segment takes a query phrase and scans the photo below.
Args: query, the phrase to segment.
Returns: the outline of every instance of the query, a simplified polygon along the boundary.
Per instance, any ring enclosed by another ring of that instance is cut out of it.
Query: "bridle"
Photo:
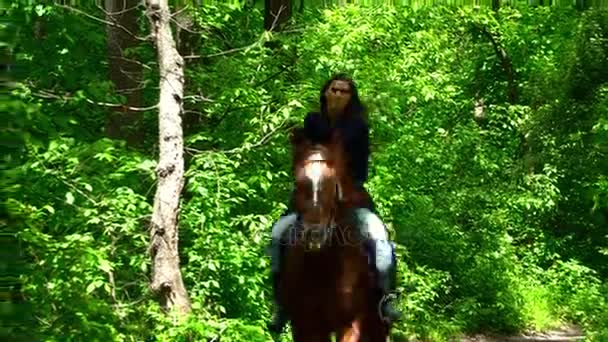
[[[328,221],[316,223],[307,223],[299,216],[295,226],[297,233],[308,234],[313,234],[313,237],[321,237],[321,242],[309,242],[307,248],[315,250],[320,250],[322,243],[327,242],[327,238],[333,235],[337,226],[337,212],[339,203],[343,198],[343,190],[339,180],[335,181],[334,205],[330,209],[328,215]],[[312,205],[314,209],[321,205],[319,193],[321,190],[321,181],[323,177],[323,166],[332,167],[330,160],[324,158],[323,154],[320,150],[310,152],[309,156],[302,162],[301,166],[305,177],[310,179],[312,188]],[[337,177],[336,170],[332,168],[330,177]]]

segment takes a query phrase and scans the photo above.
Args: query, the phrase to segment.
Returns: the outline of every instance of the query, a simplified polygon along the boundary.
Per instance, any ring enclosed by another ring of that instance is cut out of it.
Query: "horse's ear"
[[[289,139],[291,144],[293,145],[297,145],[301,143],[305,140],[305,136],[304,129],[300,127],[295,127],[297,128],[292,129]]]

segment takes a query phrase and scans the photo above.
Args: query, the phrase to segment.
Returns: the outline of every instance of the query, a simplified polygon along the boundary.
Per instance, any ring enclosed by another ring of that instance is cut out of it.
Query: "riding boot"
[[[396,295],[390,293],[395,290],[396,276],[396,258],[392,246],[392,244],[387,241],[374,241],[374,243],[376,258],[380,257],[384,260],[380,262],[376,259],[376,266],[382,265],[381,269],[376,269],[378,283],[378,287],[381,291],[383,296],[381,303],[381,311],[382,319],[389,322],[399,321],[402,316],[401,312],[392,305],[392,301]],[[378,254],[378,248],[383,250]]]
[[[274,311],[271,320],[267,326],[268,330],[274,333],[280,334],[286,324],[287,320],[283,308],[280,304],[279,287],[279,276],[281,260],[283,255],[283,247],[280,239],[273,238],[271,242],[271,269],[272,279],[273,301]]]
[[[279,303],[278,289],[279,273],[277,272],[272,272],[272,276],[274,299],[274,309],[272,317],[270,321],[267,326],[268,330],[274,333],[280,334],[284,328],[287,322],[287,318],[283,308]]]

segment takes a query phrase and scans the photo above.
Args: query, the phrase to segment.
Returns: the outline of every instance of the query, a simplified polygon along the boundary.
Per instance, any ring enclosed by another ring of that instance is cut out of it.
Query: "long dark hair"
[[[321,114],[327,115],[327,104],[326,100],[325,93],[333,81],[338,80],[347,82],[350,86],[351,90],[351,98],[344,111],[344,114],[355,117],[359,117],[367,121],[367,114],[365,106],[362,103],[359,97],[357,88],[355,82],[347,75],[342,73],[338,73],[333,76],[325,82],[321,90],[320,95]]]

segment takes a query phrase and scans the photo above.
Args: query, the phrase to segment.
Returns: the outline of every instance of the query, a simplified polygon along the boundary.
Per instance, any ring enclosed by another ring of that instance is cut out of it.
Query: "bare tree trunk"
[[[124,51],[137,45],[138,41],[134,35],[138,32],[137,18],[139,12],[137,8],[139,0],[105,0],[106,20],[118,25],[107,25],[107,46],[109,65],[109,78],[113,83],[118,94],[126,96],[126,107],[141,107],[142,97],[141,85],[142,81],[142,66],[125,55]],[[142,112],[126,110],[117,110],[109,115],[106,119],[106,133],[110,138],[125,139],[129,145],[135,146],[143,143],[143,130],[138,128],[142,118]]]
[[[184,182],[183,137],[181,120],[184,79],[184,62],[177,50],[170,26],[170,12],[167,0],[146,0],[147,15],[150,20],[152,34],[157,50],[160,79],[159,124],[159,160],[157,168],[158,184],[154,204],[150,233],[151,242],[150,249],[152,260],[152,278],[150,286],[153,292],[158,295],[161,306],[166,310],[176,309],[180,313],[187,314],[192,307],[181,276],[178,249],[178,221],[180,196]]]

